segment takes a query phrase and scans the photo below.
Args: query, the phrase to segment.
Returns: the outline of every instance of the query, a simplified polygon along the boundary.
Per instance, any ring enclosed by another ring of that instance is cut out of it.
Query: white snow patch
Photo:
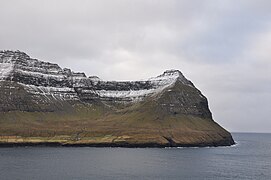
[[[163,91],[165,88],[169,87],[175,83],[180,76],[182,74],[176,73],[167,73],[160,76],[148,79],[147,81],[141,81],[144,82],[150,82],[153,86],[153,88],[151,89],[147,89],[123,91],[102,90],[96,90],[98,91],[92,90],[84,90],[84,92],[90,93],[94,93],[101,97],[118,98],[123,99],[127,98],[131,100],[133,102],[142,100],[143,98],[147,96],[151,96]],[[172,90],[167,90],[170,91]]]
[[[94,91],[101,97],[106,97],[123,98],[129,98],[140,97],[145,96],[149,94],[153,94],[156,90],[157,89],[142,89],[144,90],[140,90],[132,91],[133,90],[127,91],[108,91],[104,90]]]
[[[56,79],[62,80],[66,77],[62,74],[47,74],[40,72],[26,71],[19,69],[16,70],[16,71],[21,73],[24,74],[32,76],[36,77],[34,76],[41,76],[45,78],[47,78],[52,77]]]
[[[49,97],[51,97],[55,99],[70,100],[79,100],[79,98],[77,95],[77,94],[73,88],[63,87],[59,88],[55,87],[46,87],[42,86],[28,85],[21,83],[17,83],[24,86],[25,88],[25,90],[34,95],[42,95],[50,99]]]
[[[9,76],[13,69],[13,64],[9,63],[0,63],[0,79],[2,79]]]

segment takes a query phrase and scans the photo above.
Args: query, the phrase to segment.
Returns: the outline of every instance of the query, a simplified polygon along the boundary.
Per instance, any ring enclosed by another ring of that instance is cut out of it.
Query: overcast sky
[[[22,50],[32,57],[47,61],[57,63],[62,67],[68,67],[75,71],[84,71],[88,76],[96,75],[105,80],[127,80],[146,79],[160,74],[167,69],[178,69],[199,88],[208,99],[211,110],[216,121],[230,131],[239,132],[271,132],[271,121],[270,117],[271,109],[271,0],[106,0],[43,0],[0,0],[0,50]]]

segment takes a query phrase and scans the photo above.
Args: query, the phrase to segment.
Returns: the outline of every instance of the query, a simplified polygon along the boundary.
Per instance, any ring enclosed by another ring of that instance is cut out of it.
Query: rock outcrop
[[[52,139],[61,136],[66,136],[63,144],[70,145],[77,144],[111,146],[207,146],[230,145],[234,143],[230,134],[213,121],[206,97],[195,87],[191,81],[187,80],[179,70],[169,70],[158,76],[144,81],[127,81],[123,82],[111,81],[105,81],[95,76],[88,77],[83,73],[76,73],[67,68],[63,69],[57,65],[31,58],[25,53],[18,51],[0,51],[0,121],[3,125],[0,129],[0,135],[10,137],[18,136],[30,138],[34,136]],[[15,121],[19,127],[13,126],[11,121]],[[54,123],[58,125],[58,129],[54,128]]]

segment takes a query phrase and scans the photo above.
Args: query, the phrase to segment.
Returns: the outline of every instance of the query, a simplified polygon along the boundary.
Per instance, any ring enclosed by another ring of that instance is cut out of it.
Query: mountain
[[[213,120],[206,97],[197,89],[191,81],[187,80],[179,70],[167,70],[162,74],[144,81],[105,81],[95,76],[88,77],[83,73],[74,72],[68,68],[63,69],[56,64],[33,59],[23,52],[17,51],[0,51],[0,145],[42,145],[83,146],[112,146],[137,147],[195,146],[226,146],[234,144],[231,134],[221,127]]]

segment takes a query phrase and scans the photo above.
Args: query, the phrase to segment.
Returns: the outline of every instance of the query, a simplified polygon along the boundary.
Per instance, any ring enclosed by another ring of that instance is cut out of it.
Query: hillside
[[[124,82],[110,81],[105,81],[95,76],[88,77],[83,73],[76,73],[69,69],[62,68],[55,64],[34,59],[19,51],[0,51],[0,145],[4,146],[15,145],[51,145],[74,146],[109,146],[142,147],[189,146],[225,146],[234,144],[231,134],[216,123],[212,118],[206,97],[197,89],[191,81],[187,80],[179,70],[169,70],[158,76],[144,81],[128,81]]]

